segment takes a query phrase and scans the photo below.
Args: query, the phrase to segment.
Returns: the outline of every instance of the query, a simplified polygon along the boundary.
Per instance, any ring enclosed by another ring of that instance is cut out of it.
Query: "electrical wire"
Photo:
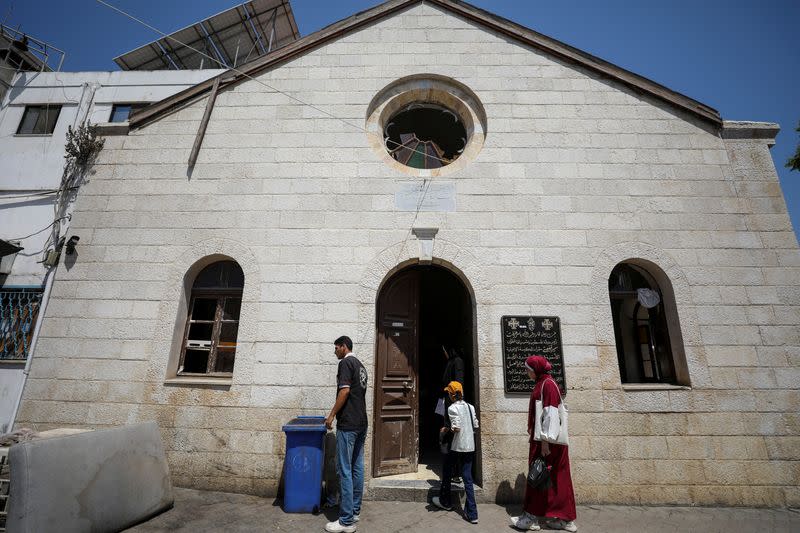
[[[364,127],[346,120],[292,95],[276,88],[234,67],[230,67],[217,59],[163,32],[144,21],[103,0],[95,1],[140,24],[163,37],[172,41],[183,47],[187,48],[221,66],[263,86],[273,92],[281,94],[293,101],[310,108],[360,131],[369,134]],[[432,177],[423,177],[422,192],[418,201],[412,222],[406,235],[398,250],[398,259],[410,237],[422,206],[433,179]],[[416,149],[407,148],[413,152],[421,154],[446,164],[451,162]],[[404,145],[386,138],[384,142],[396,144],[400,147]],[[364,336],[368,335],[365,330]]]
[[[14,195],[5,195],[0,192],[0,201],[7,199],[28,198],[32,198],[36,197],[45,196],[58,193],[60,191],[57,189],[51,189],[44,191],[39,191],[34,193]]]
[[[67,215],[58,218],[51,223],[47,226],[29,235],[21,237],[2,239],[8,241],[21,241],[38,234],[43,232],[49,229],[59,222],[64,219],[71,219],[71,215]]]
[[[144,21],[103,0],[96,0],[96,2],[103,5],[140,24],[163,37],[172,41],[183,47],[187,48],[200,55],[220,65],[221,67],[234,72],[269,89],[270,91],[281,94],[294,101],[324,114],[333,119],[337,120],[362,132],[368,133],[364,127],[337,116],[323,109],[302,100],[286,92],[280,90],[234,67],[230,67],[218,59],[211,56],[165,33]],[[416,149],[410,149],[412,152],[421,154],[445,164],[451,163],[449,161]],[[384,140],[397,145],[398,148],[404,145],[392,140],[386,139]]]

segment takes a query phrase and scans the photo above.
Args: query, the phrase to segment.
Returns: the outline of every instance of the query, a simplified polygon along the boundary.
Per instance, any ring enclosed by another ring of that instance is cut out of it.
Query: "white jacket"
[[[471,452],[475,451],[475,442],[473,424],[475,428],[479,427],[478,420],[473,406],[460,399],[448,407],[448,413],[450,420],[451,428],[458,428],[459,432],[454,432],[451,450],[458,452]]]

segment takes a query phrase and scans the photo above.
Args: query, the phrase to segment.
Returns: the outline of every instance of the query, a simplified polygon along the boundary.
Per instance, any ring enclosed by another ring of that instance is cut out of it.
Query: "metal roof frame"
[[[124,70],[147,70],[219,68],[218,62],[224,68],[235,67],[249,60],[252,55],[262,56],[299,38],[299,31],[288,0],[250,0],[204,19],[114,58],[115,62]],[[184,46],[176,46],[177,42],[187,45],[215,58],[211,60]],[[270,30],[270,35],[266,34],[266,30]],[[275,40],[269,37],[274,34]]]
[[[389,0],[375,7],[353,15],[251,61],[234,71],[229,71],[184,90],[132,115],[130,119],[130,129],[138,128],[204,95],[215,85],[216,78],[220,78],[219,90],[269,69],[274,68],[298,56],[400,11],[422,2],[426,2],[506,36],[515,41],[548,54],[617,82],[639,93],[645,94],[665,102],[674,108],[686,112],[718,128],[722,127],[723,122],[718,110],[644,77],[521,25],[458,0]]]

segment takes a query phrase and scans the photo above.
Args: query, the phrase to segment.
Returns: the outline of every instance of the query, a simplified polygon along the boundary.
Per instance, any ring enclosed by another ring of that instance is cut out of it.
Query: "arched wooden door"
[[[397,274],[385,284],[378,298],[376,324],[375,424],[373,434],[373,477],[412,472],[416,472],[418,459],[418,386],[417,379],[419,343],[418,338],[420,274],[417,269],[412,269]]]

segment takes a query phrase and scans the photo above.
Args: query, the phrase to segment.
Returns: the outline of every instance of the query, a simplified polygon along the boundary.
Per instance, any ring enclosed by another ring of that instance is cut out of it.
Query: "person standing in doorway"
[[[347,335],[334,340],[334,351],[338,360],[336,401],[325,421],[327,429],[333,429],[333,421],[336,420],[336,464],[340,488],[340,497],[339,520],[325,524],[325,530],[331,533],[351,533],[356,531],[356,524],[359,520],[362,502],[364,475],[364,462],[363,453],[367,430],[366,395],[368,376],[365,368],[352,352],[353,346],[352,341]]]
[[[442,351],[446,361],[446,364],[442,379],[442,388],[445,388],[450,382],[455,381],[464,386],[464,363],[460,349],[454,346],[450,346],[449,350],[442,345]]]
[[[446,363],[442,379],[442,390],[446,390],[451,382],[458,382],[463,389],[464,383],[464,363],[460,349],[454,346],[446,347],[442,345],[442,352],[445,359]],[[443,417],[442,425],[439,437],[439,444],[442,455],[443,464],[447,464],[450,439],[452,439],[453,433],[449,431],[451,424],[449,417],[449,408],[452,402],[449,395],[446,392],[439,400],[435,411]],[[452,478],[456,481],[460,481],[460,474],[454,473]]]
[[[453,436],[449,452],[445,456],[439,495],[432,498],[432,502],[435,506],[445,510],[452,510],[451,491],[451,477],[453,470],[460,469],[460,474],[463,480],[466,497],[464,512],[464,518],[472,524],[478,524],[478,515],[474,492],[472,473],[475,450],[475,431],[478,427],[478,420],[473,406],[463,400],[463,388],[459,382],[451,381],[445,389],[452,403],[448,409],[449,427],[442,428],[442,432],[452,432]]]
[[[442,390],[445,390],[448,385],[453,381],[458,382],[463,388],[464,384],[464,364],[460,349],[452,346],[448,349],[442,344],[441,349],[446,362],[441,384]],[[451,403],[449,396],[445,393],[438,401],[435,412],[444,418],[442,427],[449,427],[449,423],[447,411]]]

